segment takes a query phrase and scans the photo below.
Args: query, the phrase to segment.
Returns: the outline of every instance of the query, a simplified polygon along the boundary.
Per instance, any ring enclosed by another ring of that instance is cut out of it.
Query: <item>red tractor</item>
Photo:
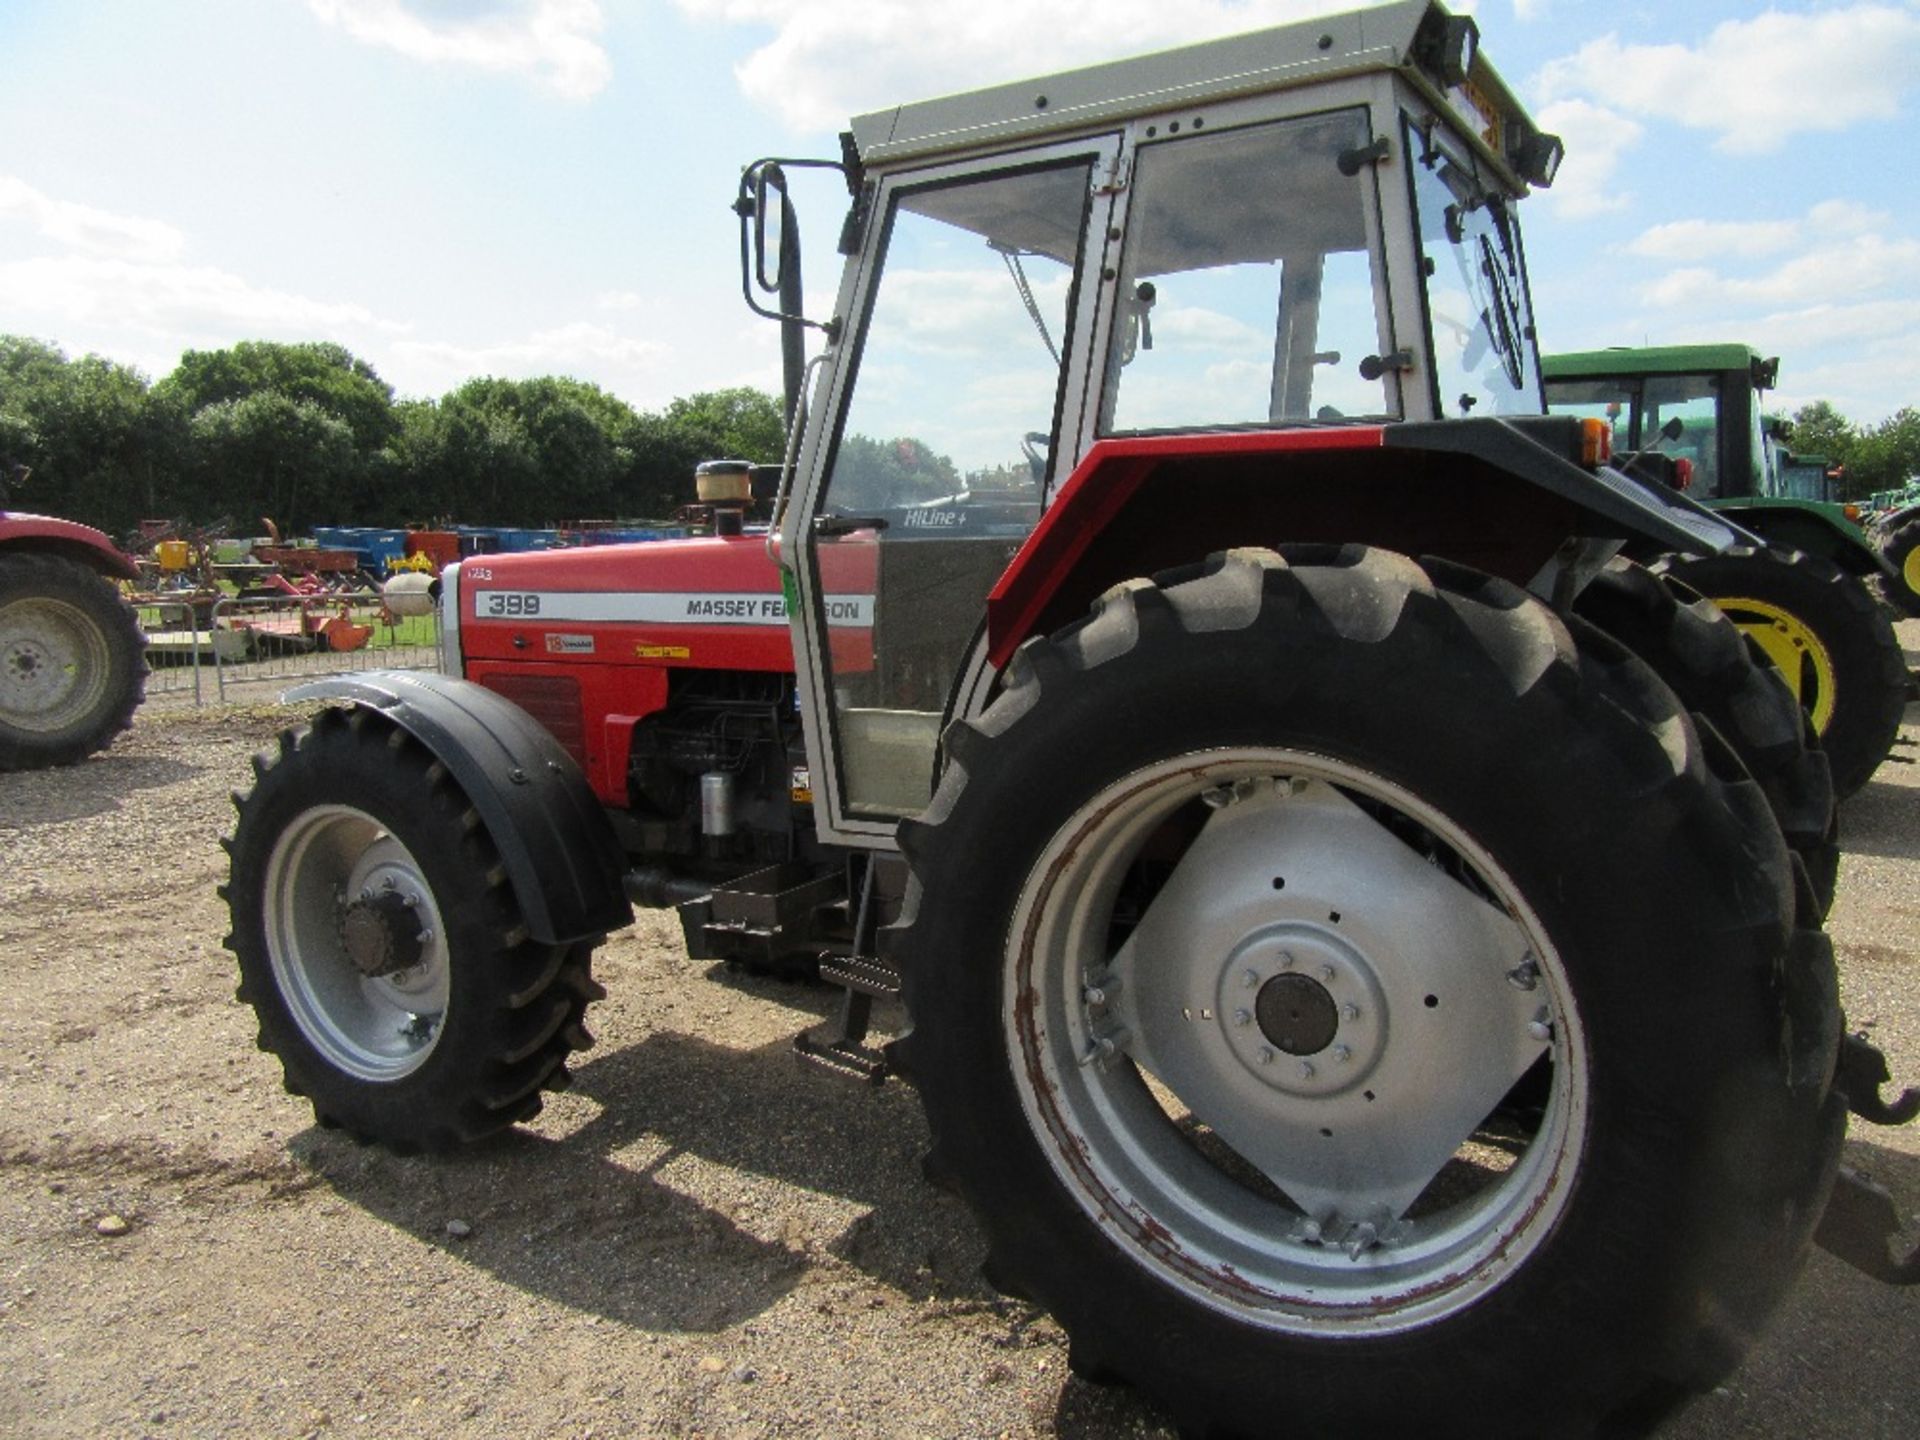
[[[846,993],[837,1021],[799,1041],[803,1055],[863,1079],[903,1072],[925,1101],[936,1174],[964,1195],[990,1239],[989,1277],[1059,1317],[1079,1372],[1134,1382],[1197,1434],[1369,1432],[1522,1433],[1659,1410],[1726,1372],[1786,1289],[1835,1193],[1823,1240],[1894,1278],[1892,1203],[1835,1168],[1849,1106],[1884,1120],[1878,1054],[1844,1036],[1823,916],[1834,873],[1831,785],[1791,698],[1711,607],[1625,558],[1744,539],[1653,475],[1610,467],[1604,426],[1545,414],[1516,204],[1560,159],[1478,51],[1475,24],[1418,0],[860,117],[843,143],[845,280],[826,319],[806,316],[789,177],[805,162],[759,161],[738,197],[748,299],[783,325],[791,428],[783,467],[709,466],[710,538],[465,561],[444,576],[445,676],[358,675],[307,689],[329,704],[260,759],[231,843],[231,941],[262,1038],[320,1121],[405,1150],[450,1147],[532,1116],[587,1037],[593,947],[639,904],[678,906],[692,955],[816,971]],[[872,998],[899,993],[911,1028],[880,1046],[866,1032]],[[740,522],[755,483],[774,487],[770,532]]]
[[[72,764],[106,747],[130,722],[143,695],[146,672],[144,638],[135,615],[112,582],[138,579],[138,569],[100,531],[67,520],[8,510],[9,488],[26,478],[25,466],[11,466],[0,491],[0,772]]]

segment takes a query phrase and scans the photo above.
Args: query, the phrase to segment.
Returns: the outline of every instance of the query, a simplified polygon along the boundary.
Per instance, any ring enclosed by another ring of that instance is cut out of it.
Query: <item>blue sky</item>
[[[7,0],[0,12],[0,327],[166,373],[182,351],[252,338],[337,340],[372,362],[402,395],[438,395],[473,374],[577,374],[647,409],[697,390],[747,383],[778,389],[777,340],[740,302],[731,200],[739,166],[761,154],[835,154],[834,134],[850,112],[1343,8],[1309,0],[970,0],[963,5],[857,0]],[[1484,51],[1570,152],[1559,185],[1523,206],[1541,332],[1547,348],[1740,339],[1782,356],[1782,406],[1825,397],[1862,422],[1920,402],[1920,212],[1908,142],[1920,100],[1920,0],[1782,0],[1777,4],[1479,0]],[[835,198],[812,193],[809,274],[818,298],[832,282]]]

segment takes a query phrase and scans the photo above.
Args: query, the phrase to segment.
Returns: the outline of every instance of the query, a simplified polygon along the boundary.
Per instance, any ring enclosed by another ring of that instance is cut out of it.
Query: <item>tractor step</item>
[[[840,986],[850,991],[881,998],[890,998],[901,994],[901,980],[898,970],[888,962],[872,957],[850,956],[837,956],[820,960],[819,976],[822,981]]]
[[[898,970],[885,961],[869,956],[843,955],[822,958],[819,969],[820,980],[842,987],[844,994],[836,1016],[796,1037],[794,1047],[801,1059],[843,1076],[876,1085],[884,1082],[893,1071],[885,1052],[866,1043],[874,999],[898,996],[901,988]]]

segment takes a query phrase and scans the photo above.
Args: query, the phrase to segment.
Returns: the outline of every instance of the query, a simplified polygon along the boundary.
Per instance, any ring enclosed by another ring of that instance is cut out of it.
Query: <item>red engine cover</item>
[[[602,802],[620,807],[627,803],[626,770],[634,723],[668,703],[668,672],[675,668],[791,673],[795,667],[779,571],[766,554],[764,536],[748,534],[473,558],[462,562],[458,592],[465,676],[531,708],[580,761]],[[841,672],[871,667],[874,546],[842,542],[822,557],[835,571],[829,588],[841,599],[828,630],[836,667]],[[578,722],[566,713],[577,690]]]

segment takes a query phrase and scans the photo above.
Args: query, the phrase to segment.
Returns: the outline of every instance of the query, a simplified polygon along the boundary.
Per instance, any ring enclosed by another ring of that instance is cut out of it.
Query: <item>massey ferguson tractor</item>
[[[75,763],[102,749],[128,727],[143,695],[146,673],[143,636],[134,614],[112,582],[137,578],[138,571],[102,532],[68,520],[7,510],[10,489],[26,478],[26,467],[8,465],[0,476],[0,772]]]
[[[1814,1236],[1888,1279],[1911,1279],[1890,1198],[1835,1168],[1848,1111],[1899,1121],[1920,1099],[1880,1100],[1885,1060],[1845,1034],[1822,916],[1833,885],[1832,788],[1791,697],[1710,605],[1625,560],[1624,551],[1716,551],[1746,538],[1643,465],[1611,466],[1605,424],[1545,415],[1516,201],[1560,160],[1478,51],[1474,22],[1417,0],[859,117],[842,146],[844,279],[830,309],[806,310],[790,160],[750,166],[738,199],[748,297],[784,327],[791,437],[780,468],[707,467],[716,534],[682,541],[467,560],[445,576],[445,676],[356,675],[306,690],[326,705],[260,759],[230,844],[231,946],[265,1046],[322,1123],[407,1151],[469,1142],[533,1115],[585,1044],[594,946],[639,904],[678,907],[691,956],[818,974],[845,1002],[799,1049],[831,1071],[916,1085],[934,1136],[927,1170],[966,1199],[989,1238],[988,1278],[1058,1317],[1080,1374],[1134,1383],[1194,1435],[1579,1432],[1610,1416],[1643,1425],[1729,1370],[1788,1287]],[[874,997],[899,995],[908,1023],[884,1042],[867,1032]],[[740,511],[771,480],[774,524],[757,534]]]

